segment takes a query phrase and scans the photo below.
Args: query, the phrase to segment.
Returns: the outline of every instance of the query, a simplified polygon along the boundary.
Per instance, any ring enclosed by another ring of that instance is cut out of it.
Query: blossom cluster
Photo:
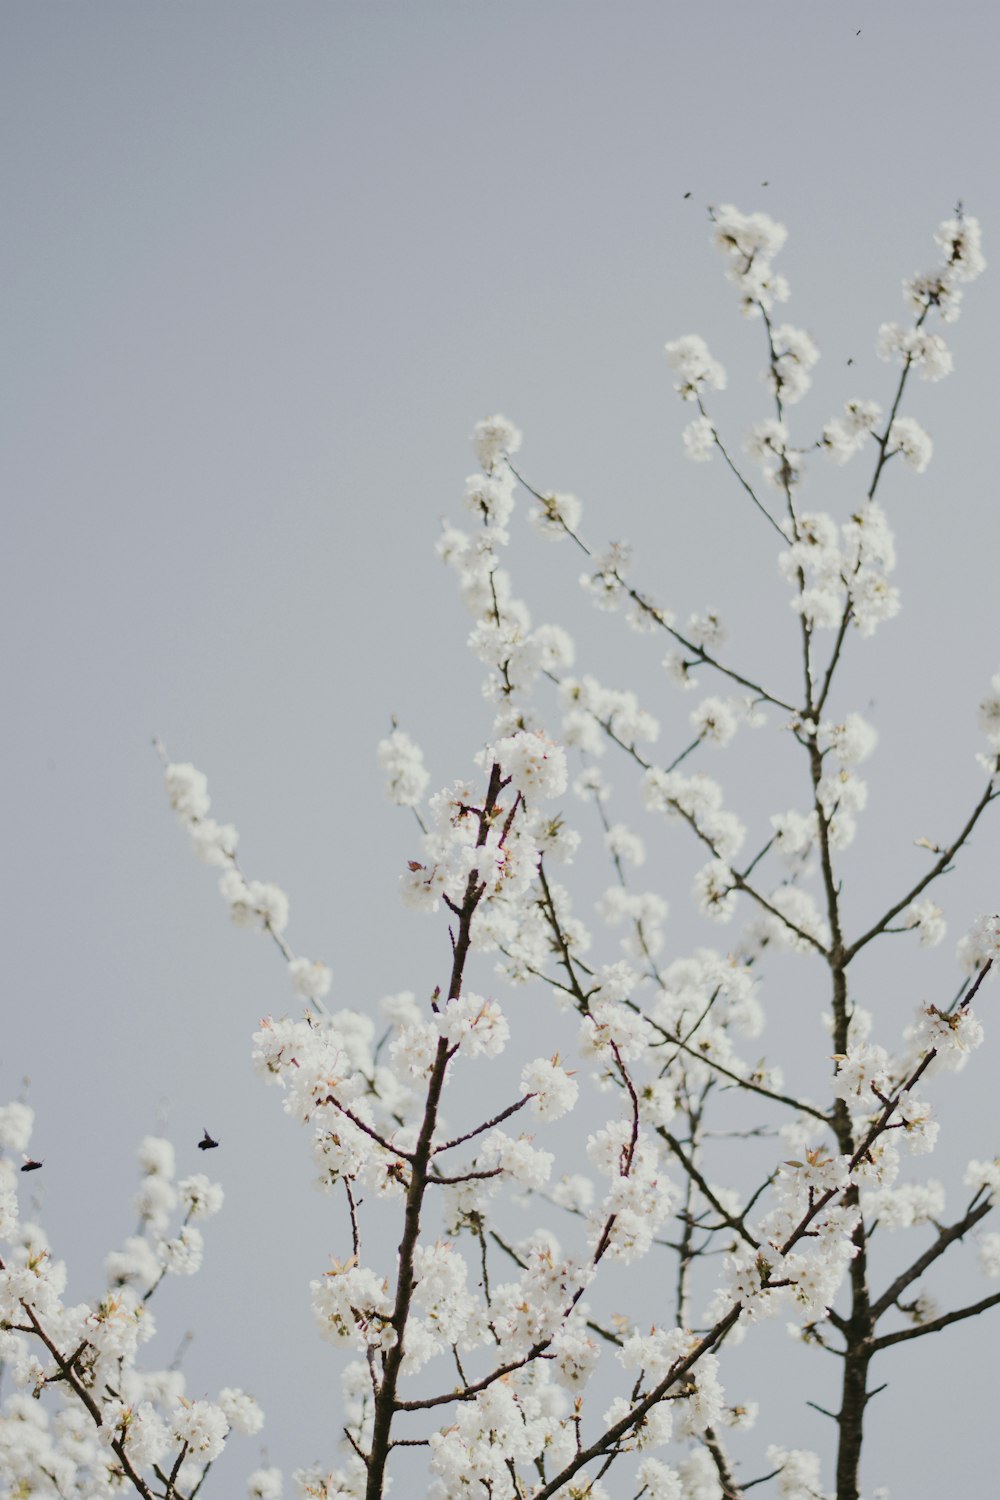
[[[201,860],[216,868],[231,920],[268,938],[287,970],[296,1013],[279,1002],[252,1036],[253,1066],[307,1133],[316,1182],[344,1211],[306,1289],[318,1336],[344,1357],[338,1454],[292,1473],[299,1500],[354,1500],[387,1493],[399,1461],[423,1457],[431,1500],[493,1495],[712,1500],[761,1483],[784,1500],[823,1496],[821,1457],[799,1446],[760,1445],[765,1473],[746,1479],[741,1448],[758,1406],[725,1388],[727,1349],[779,1314],[799,1346],[833,1348],[854,1375],[894,1342],[932,1332],[986,1304],[941,1313],[923,1287],[900,1299],[924,1266],[973,1231],[984,1275],[1000,1277],[1000,1237],[978,1227],[1000,1196],[1000,1160],[970,1160],[965,1213],[945,1229],[946,1182],[905,1172],[935,1149],[934,1075],[966,1067],[984,1039],[979,988],[1000,965],[1000,916],[978,917],[958,944],[964,985],[897,1028],[896,994],[874,1013],[857,1002],[852,961],[868,945],[896,933],[911,963],[948,930],[934,887],[1000,790],[1000,675],[979,706],[987,785],[960,835],[944,846],[916,840],[932,863],[863,928],[841,899],[842,853],[862,838],[868,790],[860,771],[879,743],[876,727],[841,696],[843,655],[900,611],[894,540],[880,481],[894,457],[916,474],[928,467],[931,438],[901,407],[911,372],[934,383],[954,362],[934,319],[949,323],[984,264],[977,222],[959,213],[938,229],[939,265],[904,284],[912,325],[882,324],[875,347],[897,379],[882,402],[852,394],[818,432],[799,438],[794,421],[820,355],[807,329],[775,318],[790,289],[776,265],[787,232],[767,214],[714,208],[711,238],[764,347],[764,411],[738,449],[711,407],[727,373],[697,333],[665,345],[676,392],[691,413],[682,444],[695,461],[721,454],[762,524],[791,603],[786,617],[805,667],[795,688],[731,659],[733,632],[716,605],[670,609],[643,588],[627,542],[590,546],[578,496],[530,484],[521,465],[522,433],[501,414],[484,418],[471,434],[477,470],[457,487],[464,525],[444,525],[436,549],[456,581],[491,718],[466,774],[435,791],[419,744],[395,723],[376,749],[388,800],[414,814],[399,865],[402,903],[441,922],[446,969],[437,984],[344,1003],[330,966],[292,951],[285,890],[244,874],[236,828],[213,820],[205,775],[164,755],[167,796]],[[21,1494],[109,1497],[123,1488],[191,1500],[235,1433],[256,1434],[263,1415],[242,1388],[190,1397],[180,1370],[139,1371],[154,1326],[150,1303],[163,1278],[197,1273],[205,1256],[201,1224],[222,1206],[222,1189],[200,1171],[178,1179],[172,1146],[155,1136],[141,1142],[136,1232],[106,1259],[107,1291],[91,1302],[66,1306],[66,1272],[37,1225],[20,1214],[12,1153],[28,1152],[32,1110],[21,1102],[0,1109],[0,1353],[16,1383],[0,1417],[0,1454]],[[506,567],[522,491],[536,535],[586,559],[578,581],[592,603],[666,645],[665,676],[681,692],[705,688],[681,711],[595,675],[562,625],[537,621]],[[761,729],[803,768],[773,806],[759,797],[741,809],[716,766]],[[814,451],[844,467],[868,453],[872,479],[822,510],[801,503]],[[880,1298],[866,1246],[881,1231],[925,1236]],[[673,915],[658,881],[660,853],[691,862],[688,909]],[[774,954],[793,976],[796,1001],[768,1031],[767,983]],[[786,1065],[806,1045],[817,1045],[825,1096],[816,1104]],[[265,1461],[245,1482],[252,1500],[282,1500],[283,1473]],[[841,1468],[857,1467],[854,1415],[841,1424]],[[694,913],[714,924],[714,946],[686,936]],[[629,778],[624,809],[604,770],[615,760]]]
[[[0,1109],[0,1357],[15,1386],[0,1410],[0,1469],[13,1494],[96,1500],[120,1494],[124,1482],[140,1494],[151,1494],[162,1472],[172,1473],[176,1500],[192,1495],[221,1456],[231,1433],[256,1434],[265,1420],[255,1399],[239,1387],[225,1387],[214,1401],[186,1396],[186,1375],[176,1366],[145,1368],[139,1363],[157,1328],[149,1303],[164,1276],[194,1274],[202,1264],[202,1235],[191,1221],[207,1219],[222,1207],[223,1189],[200,1172],[176,1181],[174,1148],[165,1138],[145,1137],[139,1149],[141,1184],[135,1203],[140,1230],[105,1259],[107,1289],[88,1301],[66,1303],[67,1265],[56,1257],[41,1225],[19,1212],[17,1171],[9,1153],[27,1150],[32,1136],[33,1110],[17,1100]],[[172,1234],[171,1221],[180,1213],[180,1223]]]

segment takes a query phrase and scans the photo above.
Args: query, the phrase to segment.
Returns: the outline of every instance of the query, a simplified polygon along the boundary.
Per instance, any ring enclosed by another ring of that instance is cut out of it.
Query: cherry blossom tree
[[[944,1184],[906,1175],[936,1145],[935,1076],[965,1067],[984,1037],[977,1011],[1000,948],[1000,915],[965,913],[952,990],[917,1004],[907,1027],[861,1004],[853,981],[859,956],[892,934],[910,944],[895,970],[897,991],[917,993],[922,952],[946,936],[937,887],[1000,792],[1000,674],[980,702],[979,768],[964,821],[940,844],[921,838],[922,871],[858,927],[844,909],[841,854],[857,838],[868,794],[858,769],[876,747],[876,729],[841,696],[842,663],[899,610],[893,537],[881,496],[889,466],[926,469],[932,440],[903,407],[911,380],[944,378],[953,360],[938,326],[957,319],[964,289],[984,268],[978,223],[959,210],[938,228],[935,268],[903,283],[910,321],[879,328],[876,351],[894,370],[885,404],[853,396],[817,435],[793,434],[790,412],[808,390],[819,352],[806,331],[776,318],[790,288],[775,265],[786,231],[767,215],[713,210],[711,237],[763,349],[770,409],[739,450],[713,411],[726,372],[697,334],[665,345],[677,392],[692,412],[682,440],[690,460],[722,462],[773,544],[802,663],[798,683],[781,682],[742,637],[731,646],[716,608],[680,620],[653,596],[624,544],[593,548],[575,495],[548,490],[520,461],[521,433],[500,415],[479,422],[472,438],[479,469],[465,484],[466,529],[445,526],[437,546],[474,621],[468,643],[483,666],[492,717],[480,748],[434,796],[420,749],[397,725],[377,748],[390,801],[412,812],[401,854],[403,900],[438,924],[444,958],[438,987],[345,1009],[332,968],[292,950],[286,893],[243,870],[235,827],[213,819],[205,776],[162,752],[169,800],[201,860],[217,870],[232,921],[267,936],[287,969],[296,1012],[265,1018],[253,1038],[253,1063],[307,1133],[319,1182],[342,1206],[342,1243],[308,1288],[320,1336],[344,1351],[342,1440],[328,1465],[295,1471],[291,1494],[335,1500],[380,1500],[393,1481],[437,1499],[739,1500],[753,1487],[788,1500],[858,1500],[868,1408],[897,1347],[1000,1304],[1000,1291],[935,1306],[920,1281],[964,1239],[974,1240],[985,1277],[1000,1277],[1000,1233],[983,1228],[1000,1191],[1000,1159],[969,1160],[960,1211],[946,1214]],[[107,1288],[90,1302],[65,1304],[66,1266],[17,1203],[28,1172],[33,1110],[19,1100],[0,1110],[0,1354],[14,1384],[0,1419],[0,1495],[179,1499],[236,1490],[214,1470],[231,1432],[257,1433],[264,1418],[252,1395],[227,1388],[213,1401],[186,1398],[182,1371],[144,1363],[158,1286],[200,1268],[203,1222],[222,1206],[222,1190],[201,1172],[177,1182],[172,1146],[152,1136],[141,1143],[137,1232],[107,1258]],[[576,670],[574,642],[558,624],[535,625],[501,561],[519,491],[538,535],[576,556],[586,594],[659,646],[676,697],[662,726],[634,695]],[[786,1320],[802,1385],[814,1360],[836,1361],[840,1389],[831,1466],[798,1443],[795,1414],[763,1401],[771,1442],[746,1448],[761,1393],[729,1389],[726,1357],[770,1317]],[[705,765],[713,751],[765,733],[798,759],[784,809],[738,815]],[[764,1025],[768,970],[787,956],[800,967],[796,1046],[819,1059],[822,1097],[752,1048]],[[639,880],[648,842],[669,838],[673,862],[694,858],[693,893],[705,921],[726,929],[713,946],[667,938],[665,900]],[[852,479],[840,512],[806,508],[807,461],[867,469],[867,487]],[[591,926],[579,915],[576,878],[596,868],[576,825],[588,822],[609,880]],[[606,766],[618,764],[648,816],[646,839],[618,815]],[[265,1464],[246,1481],[257,1500],[289,1494],[282,1472]]]

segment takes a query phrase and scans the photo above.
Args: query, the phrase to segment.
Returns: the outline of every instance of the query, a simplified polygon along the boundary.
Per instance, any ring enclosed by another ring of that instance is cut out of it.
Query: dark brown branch
[[[45,1346],[56,1363],[62,1376],[86,1409],[98,1428],[104,1425],[100,1407],[88,1390],[83,1386],[70,1361],[65,1358],[45,1331],[31,1306],[22,1300],[21,1304],[29,1320],[33,1331]],[[139,1495],[145,1500],[154,1500],[153,1494],[133,1466],[121,1440],[117,1437],[112,1440],[111,1446],[122,1466],[123,1472]],[[0,1270],[5,1267],[0,1259]]]
[[[387,1140],[377,1131],[366,1123],[349,1108],[338,1101],[331,1092],[317,1103],[333,1106],[361,1131],[372,1139],[384,1150],[389,1154],[407,1161],[412,1161],[414,1154],[397,1147]]]
[[[744,1241],[754,1249],[759,1248],[759,1243],[748,1231],[742,1217],[736,1218],[729,1214],[718,1199],[694,1163],[684,1151],[682,1146],[665,1127],[659,1126],[656,1131],[666,1143],[680,1162],[685,1172],[697,1185],[702,1194],[720,1216],[725,1225],[735,1230]]]
[[[737,1321],[741,1312],[741,1304],[736,1304],[702,1337],[688,1355],[675,1363],[661,1381],[621,1419],[610,1427],[596,1442],[578,1452],[562,1470],[535,1492],[534,1500],[549,1500],[582,1468],[592,1460],[603,1456],[640,1423],[648,1412],[694,1367],[704,1354],[714,1348]]]
[[[762,699],[788,712],[795,712],[794,707],[773,695],[757,683],[728,667],[707,653],[667,622],[666,616],[616,573],[616,579],[633,603],[650,617],[701,664],[713,668],[743,686],[748,688]],[[508,467],[525,490],[546,507],[546,498],[529,484],[507,458]],[[580,549],[589,558],[593,558],[593,552],[572,529],[560,520],[563,531]]]
[[[449,1403],[472,1400],[476,1395],[507,1375],[522,1368],[535,1359],[541,1357],[553,1358],[544,1352],[545,1345],[538,1345],[529,1350],[527,1354],[520,1359],[500,1366],[478,1381],[457,1390],[430,1397],[396,1401],[396,1411],[412,1411],[425,1410]]]
[[[758,1477],[753,1480],[745,1482],[743,1486],[744,1491],[766,1482],[776,1477],[782,1472],[779,1468],[764,1475]]]
[[[503,1168],[499,1166],[491,1169],[475,1170],[452,1176],[436,1173],[428,1178],[428,1186],[451,1186],[469,1181],[493,1178],[502,1174]]]
[[[169,1475],[167,1482],[164,1500],[173,1500],[176,1494],[175,1485],[181,1468],[188,1451],[188,1444],[186,1440],[182,1445]]]
[[[988,1198],[969,1209],[963,1217],[948,1228],[940,1230],[937,1238],[928,1249],[897,1277],[880,1297],[873,1302],[871,1310],[875,1322],[896,1303],[900,1295],[915,1281],[954,1243],[959,1240],[984,1217],[990,1212],[994,1205],[992,1199]]]
[[[651,1021],[651,1025],[658,1029],[668,1042],[714,1070],[737,1086],[808,1115],[829,1126],[830,1117],[814,1106],[756,1083],[734,1072],[710,1056],[688,1045],[679,1037],[671,1034]]]
[[[524,1107],[535,1095],[528,1094],[487,1121],[461,1136],[452,1139],[434,1148],[433,1155],[438,1155],[472,1139],[502,1122]]]
[[[956,853],[966,842],[986,808],[998,794],[991,779],[958,837],[943,852],[931,869],[866,932],[846,949],[843,960],[845,965],[851,961],[859,951],[886,928],[892,920],[936,879],[946,871]]]
[[[743,1491],[732,1473],[727,1456],[720,1439],[712,1427],[705,1428],[704,1439],[705,1445],[715,1465],[723,1500],[742,1500]]]
[[[448,1064],[452,1053],[446,1038],[441,1037],[437,1047],[429,1079],[422,1123],[411,1161],[411,1178],[407,1194],[393,1314],[390,1321],[398,1339],[385,1356],[382,1377],[376,1398],[365,1500],[381,1500],[386,1462],[389,1454],[393,1416],[400,1407],[396,1394],[405,1348],[405,1335],[415,1283],[414,1265],[423,1202],[430,1176],[433,1137]],[[471,940],[472,921],[485,889],[474,870],[469,876],[454,941],[448,1000],[460,997]],[[487,793],[480,815],[476,847],[484,846],[502,784],[500,766],[492,765]]]
[[[936,1332],[956,1322],[978,1315],[992,1307],[1000,1304],[1000,1291],[972,1305],[956,1310],[918,1326],[905,1329],[882,1336],[874,1341],[871,1347],[873,1352],[878,1352],[895,1344]]]
[[[762,503],[754,489],[733,461],[726,447],[720,439],[713,423],[713,435],[714,441],[729,469],[757,508],[782,538],[783,543],[787,543],[788,539],[781,526]],[[707,414],[699,397],[698,406],[701,414],[707,418]]]

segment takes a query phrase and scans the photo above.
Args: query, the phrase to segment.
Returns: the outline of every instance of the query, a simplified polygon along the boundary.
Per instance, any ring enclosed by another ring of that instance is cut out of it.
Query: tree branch
[[[957,1310],[918,1326],[901,1330],[882,1336],[874,1341],[871,1347],[873,1352],[878,1352],[895,1344],[936,1332],[956,1322],[978,1315],[992,1307],[1000,1304],[1000,1291],[976,1303]]]

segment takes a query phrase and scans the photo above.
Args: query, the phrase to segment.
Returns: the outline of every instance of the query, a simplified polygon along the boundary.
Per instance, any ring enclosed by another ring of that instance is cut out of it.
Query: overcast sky
[[[414,829],[384,803],[372,749],[394,712],[425,746],[436,784],[465,774],[490,725],[461,607],[432,550],[442,515],[458,519],[473,422],[499,408],[525,429],[524,466],[535,482],[582,496],[588,536],[635,541],[638,575],[679,613],[719,605],[747,654],[795,681],[789,614],[765,529],[720,468],[685,462],[663,340],[702,331],[732,375],[720,414],[735,434],[765,410],[758,329],[741,321],[707,236],[710,202],[764,209],[788,224],[789,318],[811,330],[824,356],[802,418],[815,429],[851,395],[887,397],[890,374],[872,353],[878,323],[901,316],[900,278],[933,262],[932,231],[960,197],[983,222],[988,260],[999,233],[994,9],[978,3],[773,1],[453,4],[7,3],[0,7],[4,312],[5,683],[3,1094],[12,1098],[30,1075],[44,1215],[81,1297],[98,1284],[102,1256],[130,1233],[135,1148],[141,1134],[164,1127],[192,1172],[203,1125],[224,1142],[210,1162],[228,1192],[198,1282],[169,1284],[159,1301],[165,1342],[198,1328],[184,1365],[196,1394],[243,1383],[262,1398],[269,1454],[287,1467],[333,1454],[337,1361],[314,1334],[305,1287],[346,1244],[338,1203],[311,1193],[308,1144],[250,1072],[249,1037],[260,1015],[289,1005],[281,963],[264,942],[235,930],[167,808],[151,736],[208,773],[218,815],[241,828],[244,866],[290,891],[294,947],[335,967],[338,1002],[370,1009],[388,991],[431,988],[447,962],[444,926],[401,911],[394,887]],[[914,836],[947,837],[977,793],[975,706],[1000,660],[996,605],[995,350],[1000,284],[990,270],[952,333],[956,375],[912,394],[937,449],[927,474],[890,476],[905,612],[848,663],[847,682],[882,734],[851,910],[862,915],[915,870]],[[997,1324],[979,1323],[906,1347],[875,1406],[867,1488],[889,1483],[895,1500],[979,1486],[1000,1460],[995,1414]],[[679,748],[687,710],[618,622],[592,617],[577,597],[575,560],[521,536],[514,573],[540,618],[571,621],[598,676],[645,690]],[[989,1054],[943,1097],[966,1111],[930,1170],[957,1182],[965,1159],[1000,1152]],[[996,902],[996,835],[988,829],[947,887],[952,933]],[[935,999],[954,977],[952,937],[924,971],[873,970],[871,993]],[[823,1419],[802,1405],[763,1412],[762,1438],[828,1451]],[[847,512],[851,481],[817,463],[814,502]],[[245,1442],[219,1492],[236,1495],[256,1450]],[[986,1295],[970,1256],[955,1301]]]

